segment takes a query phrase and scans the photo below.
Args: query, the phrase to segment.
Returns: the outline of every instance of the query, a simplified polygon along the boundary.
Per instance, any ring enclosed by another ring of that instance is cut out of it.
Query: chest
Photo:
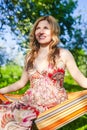
[[[49,64],[46,58],[39,59],[37,58],[34,63],[34,68],[40,72],[45,71],[43,70],[48,70],[49,66]]]
[[[37,57],[34,63],[34,68],[41,73],[41,72],[46,71],[50,72],[50,71],[52,68],[51,64],[50,66],[48,60],[47,61],[47,57],[41,59],[40,57],[40,59],[38,58]],[[65,65],[63,61],[60,59],[56,59],[56,63],[54,67],[54,69],[61,68],[65,69]]]

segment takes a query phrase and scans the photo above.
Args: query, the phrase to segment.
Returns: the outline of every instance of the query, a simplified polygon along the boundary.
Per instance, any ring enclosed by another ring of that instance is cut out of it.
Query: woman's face
[[[52,40],[51,29],[50,25],[47,20],[42,20],[44,21],[40,21],[37,26],[35,31],[35,35],[36,39],[38,42],[38,44],[39,42],[41,46],[45,46],[49,44],[51,41]]]

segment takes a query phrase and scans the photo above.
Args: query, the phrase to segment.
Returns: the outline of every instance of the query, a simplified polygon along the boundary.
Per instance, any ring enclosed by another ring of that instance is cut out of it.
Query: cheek
[[[45,32],[47,35],[51,35],[51,32],[48,30],[47,30]]]
[[[52,38],[52,36],[51,32],[49,32],[46,34],[50,37],[48,38]]]
[[[47,31],[46,33],[50,39],[51,37],[52,39],[52,35],[50,31]]]
[[[35,36],[37,39],[38,33],[38,32],[35,32]]]
[[[35,31],[35,35],[36,35],[40,34],[41,31],[39,29]]]

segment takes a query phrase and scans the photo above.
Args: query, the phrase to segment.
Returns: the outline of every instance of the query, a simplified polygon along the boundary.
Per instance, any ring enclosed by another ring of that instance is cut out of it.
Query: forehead
[[[50,27],[50,25],[48,21],[46,20],[41,20],[43,21],[39,21],[37,25],[37,27],[40,26],[46,26]]]

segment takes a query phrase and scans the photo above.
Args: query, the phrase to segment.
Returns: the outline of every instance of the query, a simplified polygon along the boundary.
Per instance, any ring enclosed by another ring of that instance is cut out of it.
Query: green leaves
[[[21,35],[25,35],[26,39],[25,37],[26,43],[28,39],[28,37],[27,37],[30,31],[31,25],[35,22],[37,18],[43,15],[53,15],[59,22],[61,29],[61,36],[65,35],[66,30],[69,37],[72,37],[73,33],[72,32],[72,26],[75,22],[75,20],[72,15],[77,6],[77,2],[72,0],[67,0],[69,1],[63,0],[59,1],[59,0],[27,0],[18,0],[20,1],[14,0],[9,0],[8,4],[5,0],[3,3],[1,12],[3,16],[2,15],[2,20],[1,24],[3,25],[4,23],[10,26],[12,31],[17,35],[18,35],[20,31],[20,33]],[[64,45],[67,41],[67,39],[63,37],[60,37]],[[5,20],[4,18],[5,16]]]
[[[20,79],[22,73],[22,69],[24,69],[19,66],[14,64],[9,64],[0,68],[0,76],[1,74],[0,79],[0,88],[4,87],[15,82]],[[25,87],[20,90],[19,90],[15,92],[11,92],[14,93],[21,94],[25,92],[29,87],[29,82]]]

